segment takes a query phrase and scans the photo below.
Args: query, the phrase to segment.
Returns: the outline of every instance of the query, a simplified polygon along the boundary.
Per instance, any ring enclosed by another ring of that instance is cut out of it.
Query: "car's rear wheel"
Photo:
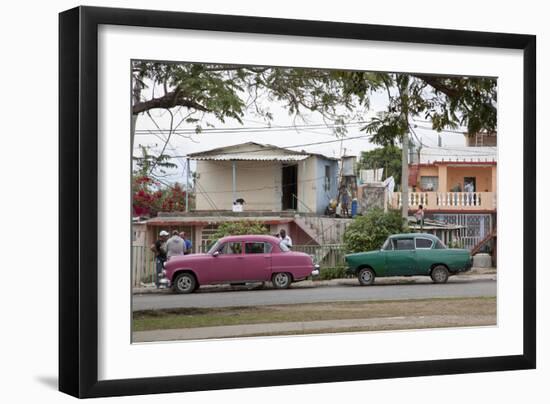
[[[291,275],[289,273],[279,272],[281,273],[277,273],[273,274],[272,278],[272,282],[273,286],[277,289],[288,289],[292,281]]]
[[[359,283],[363,286],[373,285],[375,279],[375,275],[374,271],[370,268],[362,268],[358,273],[358,277]]]
[[[445,283],[447,282],[449,275],[448,269],[444,266],[443,265],[439,265],[435,267],[434,267],[431,273],[431,278],[434,283],[439,283],[437,284]]]
[[[177,293],[182,294],[186,294],[191,293],[196,290],[197,283],[194,275],[188,272],[184,273],[178,274],[174,280],[173,285],[173,290]]]

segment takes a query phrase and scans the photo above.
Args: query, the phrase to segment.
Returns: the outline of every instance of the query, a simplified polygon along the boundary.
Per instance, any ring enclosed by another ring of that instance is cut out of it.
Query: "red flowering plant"
[[[133,214],[136,216],[156,216],[157,212],[161,210],[162,202],[165,193],[160,188],[160,183],[156,181],[152,178],[146,175],[134,175],[132,179],[132,196]]]
[[[173,212],[174,211],[184,211],[186,206],[186,192],[180,184],[169,185],[163,182],[160,178],[166,174],[166,168],[177,168],[177,166],[169,161],[170,157],[166,155],[156,156],[149,152],[149,147],[139,145],[142,157],[134,157],[135,167],[132,178],[132,195],[133,215],[155,217],[159,211]]]

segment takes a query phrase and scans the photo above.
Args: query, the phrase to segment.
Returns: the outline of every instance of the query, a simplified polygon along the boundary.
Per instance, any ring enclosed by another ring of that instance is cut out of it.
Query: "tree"
[[[132,66],[133,78],[133,98],[132,113],[135,120],[139,114],[148,114],[152,109],[179,110],[183,109],[185,113],[179,122],[172,126],[171,130],[185,123],[195,125],[196,132],[200,133],[203,127],[214,125],[207,119],[214,118],[222,123],[229,118],[234,119],[241,123],[246,110],[250,110],[267,121],[273,119],[270,111],[264,107],[260,101],[265,99],[280,101],[292,115],[298,116],[304,110],[319,112],[324,119],[336,124],[335,133],[341,135],[345,133],[345,120],[358,117],[360,105],[368,105],[368,92],[371,88],[370,80],[364,81],[360,87],[349,78],[347,72],[323,69],[292,68],[190,63],[166,63],[134,61]],[[363,79],[369,77],[369,73],[365,73]]]
[[[318,112],[326,120],[334,124],[335,135],[344,136],[346,132],[345,123],[351,119],[361,119],[368,108],[371,94],[376,91],[385,91],[388,97],[387,107],[361,129],[369,134],[372,142],[382,146],[402,144],[402,170],[401,181],[404,194],[403,215],[407,210],[407,145],[410,132],[415,133],[410,124],[410,118],[420,118],[431,122],[432,128],[438,131],[466,127],[469,136],[483,131],[492,132],[496,131],[496,79],[469,77],[445,77],[422,74],[380,73],[335,70],[190,63],[163,63],[136,61],[132,65],[133,85],[132,125],[134,129],[138,114],[147,114],[151,119],[150,110],[160,108],[165,109],[170,115],[170,125],[161,156],[175,130],[184,123],[195,125],[196,132],[200,133],[204,125],[209,126],[214,124],[207,119],[212,117],[223,123],[230,118],[242,123],[245,111],[251,109],[267,121],[272,120],[271,112],[259,101],[264,99],[275,100],[283,104],[291,115],[300,116],[303,110]],[[175,123],[174,109],[185,111],[179,122]]]
[[[402,147],[402,172],[401,176],[402,202],[402,216],[404,220],[408,215],[408,140],[411,132],[415,135],[414,130],[410,124],[410,120],[419,117],[432,123],[432,128],[439,131],[449,128],[467,127],[467,135],[472,136],[479,132],[495,132],[497,123],[496,106],[497,99],[496,78],[443,77],[426,75],[393,73],[381,73],[377,76],[379,85],[376,89],[384,89],[388,97],[388,107],[361,129],[371,134],[371,142],[385,146],[400,143]],[[359,85],[355,93],[360,94],[365,90]],[[353,72],[354,75],[362,76],[364,72]],[[354,80],[359,83],[360,79]]]
[[[364,216],[358,216],[346,229],[343,236],[344,246],[347,253],[352,253],[376,250],[380,249],[383,243],[389,235],[403,232],[404,223],[398,210],[391,210],[386,213],[381,209],[376,208],[371,210]]]
[[[213,240],[221,238],[226,236],[233,235],[247,235],[258,234],[262,235],[270,233],[268,227],[260,222],[254,221],[240,220],[242,221],[223,222],[225,223],[220,224],[216,232],[211,235],[210,239]]]
[[[384,168],[384,173],[385,177],[393,176],[396,184],[400,183],[401,177],[401,149],[394,145],[388,145],[383,147],[374,149],[369,151],[363,151],[361,154],[361,158],[359,162],[359,169],[373,169]]]

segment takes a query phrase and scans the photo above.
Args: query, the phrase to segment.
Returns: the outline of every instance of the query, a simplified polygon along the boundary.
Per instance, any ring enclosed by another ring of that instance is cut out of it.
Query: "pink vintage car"
[[[310,276],[319,274],[319,266],[314,264],[311,256],[304,253],[292,251],[275,236],[249,235],[245,236],[231,236],[222,238],[215,243],[206,254],[195,254],[171,257],[164,265],[164,275],[176,293],[191,293],[202,285],[223,283],[238,284],[250,282],[258,282],[271,281],[274,287],[280,289],[288,288],[292,282],[303,280]]]

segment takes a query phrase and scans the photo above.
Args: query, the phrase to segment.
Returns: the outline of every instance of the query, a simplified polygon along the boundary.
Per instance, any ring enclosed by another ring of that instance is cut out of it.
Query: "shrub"
[[[320,274],[318,278],[316,279],[323,280],[327,280],[345,278],[346,276],[345,271],[345,267],[343,266],[339,266],[335,267],[331,267],[325,268],[321,267]]]
[[[265,225],[257,221],[253,221],[241,220],[242,221],[226,222],[222,223],[214,234],[209,238],[212,240],[218,239],[226,236],[233,235],[239,235],[262,234],[268,234],[269,230]]]
[[[344,246],[347,253],[361,252],[375,250],[379,249],[389,235],[404,232],[404,223],[399,210],[391,210],[386,213],[381,209],[376,208],[371,210],[364,216],[355,218],[354,222],[348,226],[343,236]]]

